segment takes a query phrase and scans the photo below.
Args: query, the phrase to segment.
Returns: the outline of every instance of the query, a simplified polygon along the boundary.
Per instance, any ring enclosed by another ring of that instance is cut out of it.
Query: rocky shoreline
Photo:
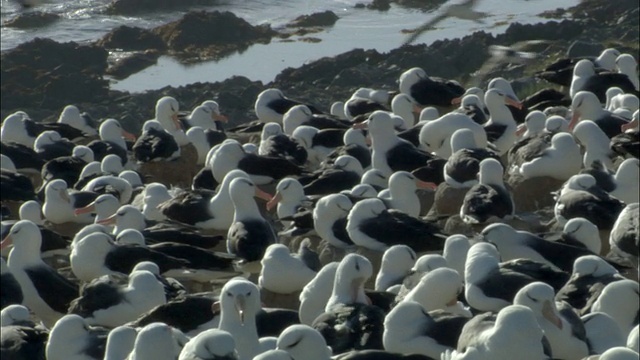
[[[213,12],[190,12],[181,19],[151,30],[121,27],[92,44],[60,43],[47,39],[36,39],[2,53],[0,75],[0,115],[3,120],[11,111],[24,110],[37,120],[54,122],[64,105],[74,104],[97,119],[109,117],[119,119],[128,131],[139,132],[142,122],[152,117],[156,100],[167,94],[178,99],[183,110],[189,110],[204,100],[215,99],[230,120],[230,126],[254,120],[253,105],[258,92],[270,87],[280,88],[290,96],[316,105],[327,112],[332,101],[348,98],[356,87],[393,88],[400,73],[408,68],[418,66],[435,76],[456,79],[465,85],[478,80],[473,75],[489,56],[486,50],[489,45],[509,45],[528,40],[547,40],[526,50],[539,52],[545,58],[527,66],[506,64],[494,70],[488,77],[499,75],[512,79],[515,91],[522,97],[534,90],[552,86],[532,77],[532,73],[557,58],[567,55],[567,48],[571,55],[597,55],[604,47],[614,47],[638,57],[639,15],[637,2],[630,0],[611,2],[604,0],[585,0],[575,7],[547,12],[548,22],[529,25],[514,23],[502,34],[494,35],[478,31],[462,38],[438,41],[432,43],[399,47],[387,53],[380,53],[374,50],[357,49],[332,57],[323,58],[298,68],[287,68],[268,84],[237,76],[215,83],[197,83],[179,87],[167,87],[142,93],[132,93],[110,90],[107,75],[121,71],[125,78],[130,66],[135,72],[153,63],[162,54],[169,54],[188,62],[222,57],[258,42],[268,42],[275,37],[282,38],[319,31],[339,20],[329,14],[311,15],[294,20],[286,29],[273,30],[269,25],[254,27],[231,13]],[[215,30],[216,22],[235,28],[233,33],[242,37],[238,42],[224,35],[204,41],[196,30],[208,26]],[[123,69],[113,69],[116,62],[110,54],[114,49],[125,50],[135,55]],[[375,0],[370,6],[381,3]]]

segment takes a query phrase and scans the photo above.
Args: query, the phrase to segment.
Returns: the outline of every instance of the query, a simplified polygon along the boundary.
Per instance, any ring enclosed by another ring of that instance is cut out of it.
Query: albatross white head
[[[360,303],[363,304],[370,304],[369,298],[365,295],[364,288],[364,283],[372,276],[373,268],[371,263],[366,257],[353,253],[345,256],[338,267],[336,272],[332,294],[325,308],[325,311],[332,311],[335,305]]]

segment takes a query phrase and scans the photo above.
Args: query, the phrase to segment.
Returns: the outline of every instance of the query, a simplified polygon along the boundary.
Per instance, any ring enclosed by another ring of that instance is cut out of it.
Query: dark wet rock
[[[154,33],[160,36],[167,46],[170,52],[182,58],[196,57],[213,59],[217,59],[235,52],[245,50],[250,45],[257,43],[267,43],[278,33],[271,29],[270,25],[253,26],[246,21],[229,12],[210,12],[201,11],[197,12],[190,12],[180,19],[153,29]]]
[[[50,13],[36,12],[22,13],[19,15],[4,22],[2,26],[23,29],[38,28],[50,25],[59,19],[61,15]]]
[[[391,5],[391,1],[389,0],[373,0],[371,3],[366,6],[369,9],[381,11],[387,11],[390,9]]]
[[[3,53],[1,57],[1,71],[0,82],[2,91],[0,97],[4,109],[14,109],[20,107],[38,107],[51,109],[75,102],[93,101],[106,95],[108,91],[108,82],[101,77],[107,67],[107,50],[94,46],[80,45],[74,42],[58,43],[49,39],[36,38],[8,52]]]
[[[303,15],[298,17],[286,25],[288,27],[322,27],[331,26],[335,24],[339,18],[333,11],[327,10],[327,11],[316,13],[309,15]]]
[[[436,189],[432,206],[428,216],[430,217],[459,214],[465,196],[469,188],[455,188],[443,181]]]
[[[444,4],[448,0],[393,0],[393,2],[401,6],[411,8],[415,8],[420,9],[424,11],[430,11],[435,9],[439,7]]]
[[[575,40],[570,46],[567,51],[567,57],[576,57],[597,56],[604,50],[604,46],[600,43],[589,42],[580,40]]]
[[[124,25],[116,28],[108,33],[95,43],[98,45],[110,49],[118,49],[124,51],[142,51],[150,49],[165,50],[166,46],[161,37],[149,30],[136,27],[124,26]]]
[[[108,14],[126,15],[137,14],[156,11],[164,11],[172,9],[186,9],[190,7],[199,5],[203,6],[207,6],[219,4],[220,0],[113,0],[106,10]]]
[[[106,71],[106,73],[116,79],[123,79],[148,67],[157,63],[160,53],[156,50],[147,50],[149,51],[129,53],[123,56],[117,57]]]
[[[538,177],[526,179],[518,175],[511,175],[506,183],[512,188],[512,195],[515,206],[517,212],[529,212],[539,210],[548,207],[554,207],[555,201],[552,192],[559,190],[564,181],[548,177]]]

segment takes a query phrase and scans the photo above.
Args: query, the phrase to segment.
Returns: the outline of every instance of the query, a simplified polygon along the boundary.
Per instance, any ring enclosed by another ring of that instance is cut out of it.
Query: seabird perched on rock
[[[364,289],[364,283],[371,277],[373,269],[370,261],[363,256],[352,253],[344,257],[337,268],[331,295],[325,307],[325,311],[313,321],[312,327],[319,331],[333,350],[335,355],[347,351],[365,349],[382,349],[382,342],[384,313],[381,308],[371,305],[371,301],[366,295]]]
[[[33,146],[35,151],[43,160],[47,161],[62,156],[71,156],[75,144],[65,138],[62,138],[60,134],[55,131],[47,130],[38,135]]]
[[[385,251],[382,257],[381,266],[376,276],[375,287],[375,291],[387,291],[391,286],[402,284],[403,279],[410,274],[411,270],[415,263],[417,257],[414,251],[409,247],[403,244],[399,244],[390,247]]]
[[[511,304],[514,296],[523,286],[536,281],[541,281],[549,284],[556,290],[561,288],[569,278],[568,274],[554,269],[544,264],[526,259],[520,259],[501,263],[498,251],[492,244],[481,242],[473,245],[468,252],[465,268],[465,298],[470,306],[474,309],[482,311],[497,311]]]
[[[570,305],[566,303],[560,303],[556,304],[554,289],[548,284],[540,282],[534,282],[523,287],[514,297],[514,304],[526,306],[532,310],[550,345],[554,358],[565,359],[582,359],[589,354],[588,342],[584,325],[581,320]]]
[[[593,176],[586,174],[579,174],[573,176],[564,184],[556,201],[554,208],[555,218],[559,225],[564,226],[569,219],[576,217],[581,217],[585,218],[597,226],[600,230],[611,229],[621,211],[624,208],[625,204],[598,187]]]
[[[140,329],[136,337],[133,348],[127,359],[132,360],[154,359],[163,360],[176,359],[179,355],[183,346],[190,340],[182,333],[176,329],[163,323],[152,323]]]
[[[414,301],[419,303],[427,312],[435,310],[443,310],[448,313],[464,316],[470,318],[472,314],[458,299],[459,294],[464,291],[464,283],[462,278],[457,271],[446,267],[442,267],[433,270],[423,275],[418,284],[406,294],[402,301]]]
[[[209,329],[193,337],[185,344],[180,353],[178,360],[233,360],[237,359],[237,354],[235,340],[228,332],[217,329]]]
[[[93,280],[82,287],[80,296],[70,304],[69,313],[77,314],[83,317],[89,325],[98,325],[113,328],[134,320],[139,316],[157,306],[166,303],[164,287],[150,271],[141,270],[130,273],[127,286],[122,286],[111,280],[108,275]]]
[[[125,139],[132,141],[136,140],[135,135],[132,134],[123,129],[119,121],[115,119],[106,119],[101,124],[99,130],[100,139],[90,142],[87,146],[93,151],[95,160],[100,161],[108,154],[114,154],[119,157],[124,165],[128,162],[127,145]]]
[[[621,133],[621,126],[628,123],[628,119],[611,112],[602,108],[600,102],[594,93],[587,91],[580,91],[573,96],[571,105],[572,115],[571,121],[568,127],[572,130],[583,120],[591,120],[610,138]]]
[[[612,228],[609,239],[609,243],[613,252],[631,261],[636,267],[638,266],[639,246],[638,240],[640,236],[639,232],[640,224],[640,204],[636,202],[629,204],[621,211]]]
[[[355,244],[373,250],[384,251],[390,246],[398,244],[405,244],[417,252],[442,250],[446,236],[442,235],[441,231],[436,224],[419,219],[397,210],[387,208],[382,200],[376,198],[360,200],[353,207],[349,213],[346,227],[350,237]]]
[[[8,267],[20,286],[24,297],[23,301],[46,325],[51,326],[61,317],[66,314],[69,303],[78,296],[78,287],[51,267],[45,264],[40,256],[41,238],[40,230],[35,224],[27,220],[21,220],[13,226],[10,232],[3,240],[0,247],[4,249],[11,244],[15,245],[8,256]]]
[[[534,73],[536,77],[541,78],[555,84],[568,87],[571,85],[571,82],[575,65],[581,60],[591,60],[600,72],[604,70],[609,71],[615,71],[615,62],[620,53],[617,49],[611,48],[607,48],[602,51],[598,57],[581,57],[561,58],[548,65],[541,71]]]
[[[442,359],[451,360],[460,360],[468,358],[487,359],[511,359],[516,353],[523,360],[529,360],[548,358],[543,343],[544,333],[538,324],[533,311],[523,305],[509,305],[498,312],[497,316],[487,313],[478,315],[464,325],[458,343],[457,349],[452,352],[447,351]]]
[[[94,359],[100,359],[104,357],[106,342],[109,330],[102,327],[91,327],[80,315],[69,314],[64,316],[54,324],[51,329],[46,347],[46,358],[52,360],[71,360]]]
[[[504,169],[498,160],[491,158],[486,158],[480,162],[479,180],[479,184],[475,185],[468,190],[464,198],[463,203],[460,209],[460,216],[465,223],[472,224],[482,224],[487,222],[494,218],[503,219],[511,218],[515,213],[515,207],[511,195],[505,186],[503,180]]]
[[[488,144],[487,135],[482,125],[478,124],[466,115],[458,113],[448,113],[437,119],[427,122],[422,128],[419,135],[420,147],[427,151],[435,153],[439,158],[448,159],[451,155],[451,137],[455,131],[465,128],[473,131],[474,136],[477,148],[486,148]]]
[[[591,312],[603,312],[609,315],[615,320],[623,334],[626,338],[634,326],[638,325],[640,301],[639,296],[639,286],[637,281],[625,279],[626,280],[615,281],[606,285],[597,299],[593,304],[591,308]]]
[[[307,160],[308,155],[303,146],[290,136],[283,133],[282,126],[278,123],[266,123],[262,130],[260,144],[258,150],[258,155],[279,157],[283,157],[288,159],[299,165],[303,165]]]
[[[455,81],[434,77],[428,76],[424,69],[418,67],[414,67],[402,73],[399,78],[399,88],[400,92],[409,95],[417,105],[421,107],[432,106],[450,107],[453,99],[457,98],[463,95],[465,90],[460,84]]]
[[[272,227],[262,216],[253,197],[261,194],[251,180],[240,177],[231,181],[229,189],[231,199],[234,205],[234,215],[232,224],[227,233],[227,251],[231,254],[235,255],[245,262],[251,262],[260,261],[267,247],[271,244],[279,242]]]
[[[589,311],[593,301],[592,298],[596,298],[608,283],[626,279],[614,267],[605,260],[598,256],[592,255],[585,255],[575,260],[570,279],[562,288],[557,291],[556,300],[566,302],[574,308],[580,315],[585,314]]]
[[[288,110],[294,106],[303,104],[299,101],[285,97],[281,90],[272,88],[262,91],[258,96],[255,103],[254,110],[260,122],[264,123],[275,122],[282,124],[284,115]],[[320,114],[323,113],[313,106],[308,104],[305,104],[314,114]]]
[[[487,158],[493,158],[500,161],[499,155],[493,151],[483,147],[479,147],[476,143],[473,131],[468,129],[460,129],[455,131],[451,137],[450,145],[452,154],[447,160],[444,169],[444,178],[446,183],[455,188],[467,188],[478,184],[478,174],[480,170],[480,162]]]
[[[236,341],[236,346],[239,360],[249,360],[260,353],[271,348],[272,342],[265,339],[259,339],[256,324],[256,315],[261,308],[260,301],[260,291],[258,286],[247,280],[239,278],[235,278],[228,281],[222,288],[220,302],[220,309],[221,309],[219,329],[230,333]]]
[[[347,223],[347,217],[353,206],[352,202],[345,194],[330,194],[319,199],[313,211],[314,228],[319,236],[333,246],[340,248],[346,248],[353,247],[354,243],[346,229]]]
[[[280,244],[271,244],[266,249],[261,261],[262,267],[258,281],[259,286],[263,289],[280,294],[290,294],[300,290],[315,277],[316,271],[308,267],[304,261],[293,254],[290,253],[286,245]]]
[[[626,74],[611,72],[603,72],[597,73],[594,66],[593,62],[585,59],[580,61],[575,65],[571,82],[570,91],[571,98],[575,98],[579,91],[586,91],[594,93],[601,103],[606,103],[606,91],[613,86],[621,88],[624,92],[635,93],[638,91],[630,79]]]
[[[146,163],[146,162],[167,161],[177,159],[180,155],[180,148],[174,137],[169,132],[165,131],[161,124],[156,120],[148,120],[143,124],[142,133],[133,145],[132,150],[134,158],[139,162]]]
[[[381,171],[384,176],[389,177],[393,172],[402,170],[407,171],[412,171],[419,167],[426,165],[428,161],[433,159],[433,155],[419,149],[409,142],[399,138],[394,131],[390,113],[382,111],[377,111],[371,114],[367,121],[372,143],[372,167]]]
[[[212,170],[214,178],[218,183],[222,183],[225,175],[232,170],[237,169],[245,171],[256,185],[264,185],[281,179],[287,176],[301,175],[303,171],[301,167],[284,158],[263,156],[247,153],[239,142],[235,141],[227,141],[222,143],[208,163]]]
[[[518,171],[524,178],[545,177],[550,177],[561,180],[566,180],[579,172],[582,165],[582,156],[580,148],[571,134],[563,133],[557,133],[551,139],[551,146],[534,155],[532,159],[523,163],[519,166]]]
[[[412,174],[406,171],[396,171],[389,177],[389,188],[378,193],[377,197],[381,199],[389,209],[396,209],[416,218],[420,215],[421,207],[420,200],[416,192],[420,189],[426,189],[435,190],[436,185],[432,183],[422,181]]]
[[[31,316],[28,309],[21,305],[12,305],[3,309],[1,314],[2,320],[2,325],[0,335],[0,356],[4,359],[44,360],[46,355],[45,349],[49,334],[48,330],[40,326],[36,326],[30,319]]]
[[[426,311],[418,302],[406,300],[397,304],[385,317],[383,343],[387,351],[405,354],[421,354],[437,360],[446,350],[453,350],[457,347],[458,339],[464,325],[469,319],[468,317],[449,314],[444,311]]]
[[[304,105],[295,105],[288,110],[283,116],[282,121],[282,128],[285,134],[292,135],[295,129],[302,125],[314,127],[319,130],[326,129],[347,129],[351,127],[351,122],[335,118],[329,115],[323,115],[314,114],[308,106]]]
[[[578,247],[557,242],[548,241],[529,232],[517,230],[507,224],[498,223],[489,225],[482,230],[481,235],[482,239],[495,245],[500,253],[502,261],[506,261],[524,258],[543,263],[556,269],[568,272],[572,270],[575,260],[583,256],[590,255],[598,255],[583,247]]]

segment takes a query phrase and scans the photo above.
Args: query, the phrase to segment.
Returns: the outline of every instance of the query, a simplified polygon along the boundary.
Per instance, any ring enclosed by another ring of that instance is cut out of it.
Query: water
[[[158,64],[120,81],[112,80],[112,89],[134,92],[160,88],[168,85],[177,86],[206,81],[215,82],[237,75],[264,82],[272,81],[277,74],[287,67],[297,67],[325,56],[333,56],[356,48],[375,49],[381,52],[387,52],[399,46],[406,36],[401,31],[419,26],[435,14],[394,6],[386,12],[354,8],[355,4],[366,0],[221,0],[219,5],[193,8],[208,10],[230,11],[254,25],[269,23],[276,30],[297,16],[327,10],[333,10],[340,18],[335,25],[322,32],[306,35],[322,40],[317,43],[301,42],[299,37],[293,37],[286,41],[274,38],[270,44],[255,44],[242,53],[237,53],[221,60],[186,66],[169,57],[160,57]],[[39,6],[36,10],[59,14],[61,19],[46,27],[39,29],[18,30],[5,27],[1,28],[1,50],[7,50],[36,37],[49,37],[57,41],[92,41],[98,39],[115,27],[125,25],[151,28],[179,18],[187,11],[154,12],[138,16],[111,16],[103,13],[110,0],[90,0],[56,1],[51,0]],[[435,29],[425,33],[416,42],[430,43],[436,40],[461,37],[479,30],[501,34],[511,22],[530,23],[545,21],[537,16],[541,12],[558,8],[566,8],[577,4],[579,0],[485,0],[480,2],[476,9],[490,14],[483,24],[453,18],[445,19]],[[3,22],[16,16],[22,9],[13,1],[1,0],[1,18]]]

